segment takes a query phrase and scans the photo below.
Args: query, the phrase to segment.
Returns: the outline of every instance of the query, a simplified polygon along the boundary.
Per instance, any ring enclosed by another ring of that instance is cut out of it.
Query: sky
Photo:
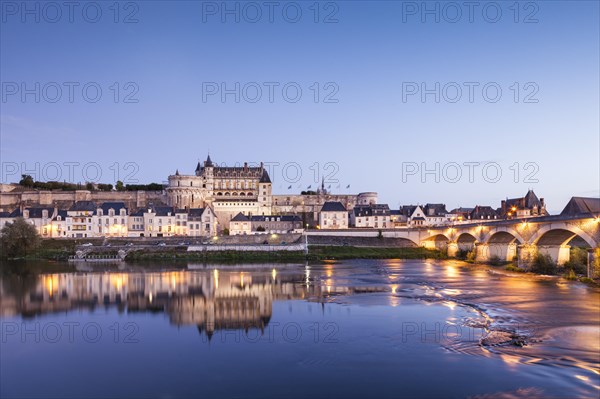
[[[142,183],[163,182],[176,171],[192,174],[198,161],[209,155],[217,164],[265,163],[269,169],[275,194],[297,193],[324,183],[333,193],[379,192],[379,201],[395,208],[402,204],[445,203],[448,208],[482,205],[499,206],[502,198],[523,196],[529,188],[545,199],[549,210],[559,213],[571,196],[600,196],[599,1],[480,2],[306,1],[211,2],[191,1],[73,2],[1,1],[0,37],[1,120],[0,131],[1,182],[16,182],[23,173],[42,180]]]

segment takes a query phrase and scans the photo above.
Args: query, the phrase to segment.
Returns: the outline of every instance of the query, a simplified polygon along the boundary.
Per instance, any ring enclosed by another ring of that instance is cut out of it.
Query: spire
[[[210,155],[209,153],[205,162],[205,166],[210,167],[214,166],[213,165],[212,161],[210,157]]]
[[[195,172],[200,172],[201,168],[201,165],[199,161],[197,164],[197,166],[195,170]]]
[[[175,175],[178,176],[179,176],[179,172],[177,168],[176,171]]]
[[[271,182],[270,178],[266,169],[263,169],[262,175],[259,181],[259,183],[271,183]]]

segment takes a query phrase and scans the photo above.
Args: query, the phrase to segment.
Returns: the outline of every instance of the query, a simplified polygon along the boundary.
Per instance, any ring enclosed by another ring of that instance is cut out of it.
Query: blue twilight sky
[[[550,210],[560,211],[571,196],[598,196],[600,183],[599,68],[600,9],[598,1],[474,2],[471,9],[462,2],[341,1],[331,2],[202,2],[198,1],[74,2],[71,9],[62,2],[2,2],[1,7],[1,154],[3,182],[18,181],[21,172],[42,179],[114,182],[117,177],[128,182],[162,182],[178,168],[181,173],[193,173],[196,162],[210,153],[215,163],[264,162],[270,166],[275,194],[295,193],[324,178],[333,192],[378,191],[380,200],[396,208],[399,204],[443,202],[449,207],[499,204],[500,199],[524,195],[529,187],[545,198]]]

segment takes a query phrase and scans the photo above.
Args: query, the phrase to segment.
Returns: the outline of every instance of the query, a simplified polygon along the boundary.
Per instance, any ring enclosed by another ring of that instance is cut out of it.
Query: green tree
[[[116,190],[119,191],[124,191],[125,189],[125,187],[122,181],[118,180],[116,183]]]
[[[15,219],[13,223],[7,223],[0,231],[0,237],[1,257],[20,257],[25,255],[38,247],[40,242],[39,234],[34,226],[26,222],[23,218],[20,217]]]
[[[20,177],[22,177],[19,183],[19,185],[26,187],[31,188],[34,186],[34,179],[29,175],[23,175]]]

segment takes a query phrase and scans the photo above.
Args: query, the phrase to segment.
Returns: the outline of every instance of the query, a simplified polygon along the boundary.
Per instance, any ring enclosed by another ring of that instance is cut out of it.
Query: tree
[[[15,219],[13,223],[7,223],[0,231],[0,244],[2,257],[19,257],[24,256],[29,252],[35,249],[39,246],[40,240],[39,234],[34,226],[26,222],[23,218],[20,217]]]
[[[116,183],[116,190],[119,191],[124,191],[125,189],[125,187],[122,181],[118,180]]]
[[[19,185],[26,187],[31,188],[34,186],[34,181],[31,175],[22,175],[22,179],[20,180]]]

